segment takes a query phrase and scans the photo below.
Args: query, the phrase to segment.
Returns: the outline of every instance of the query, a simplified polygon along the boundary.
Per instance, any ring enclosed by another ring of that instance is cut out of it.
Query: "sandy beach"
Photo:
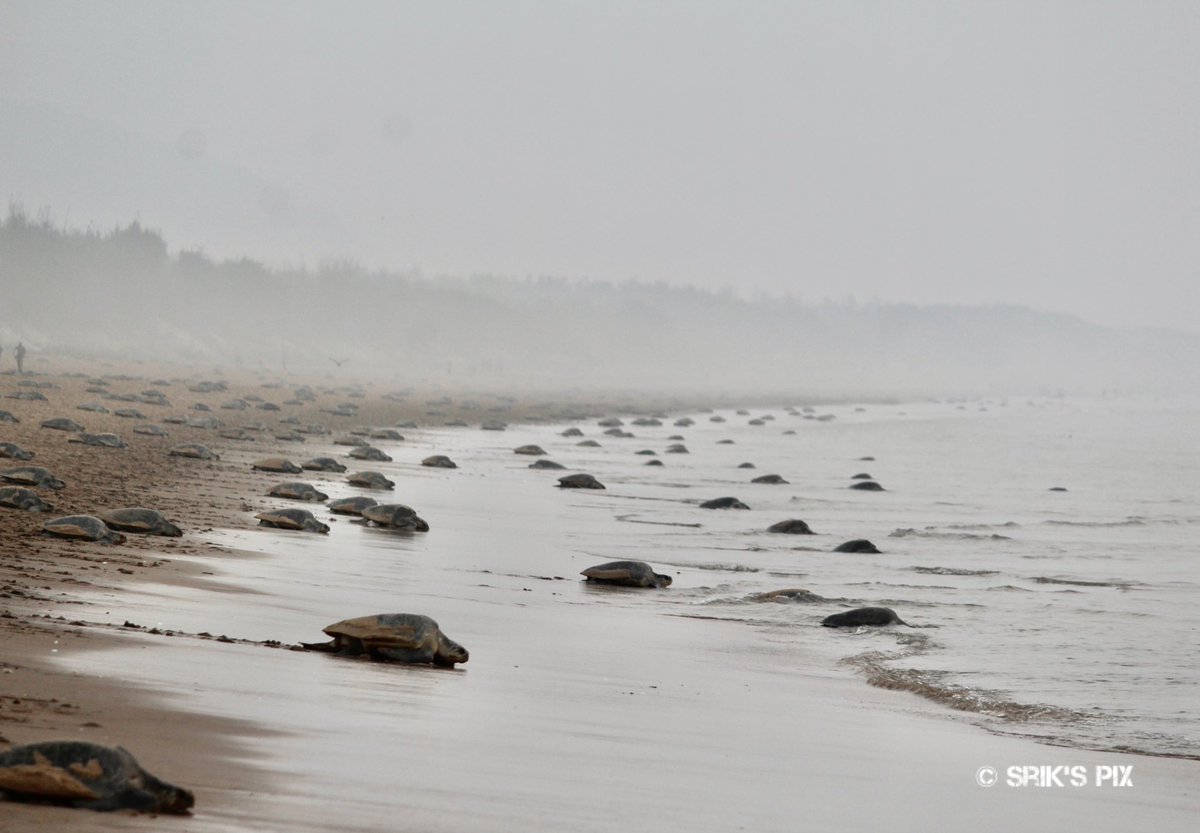
[[[603,595],[573,605],[565,622],[559,585],[576,577],[539,574],[538,551],[553,546],[530,534],[530,563],[513,574],[445,573],[445,594],[436,597],[416,575],[412,592],[451,614],[472,651],[472,663],[454,672],[355,666],[345,686],[392,686],[429,711],[415,710],[397,728],[396,760],[355,759],[351,728],[383,718],[353,697],[307,703],[309,716],[324,707],[320,725],[306,725],[262,695],[279,685],[282,698],[304,702],[311,677],[345,672],[290,649],[301,639],[319,636],[323,612],[308,634],[216,624],[184,630],[157,627],[175,594],[284,610],[289,601],[227,578],[259,557],[240,535],[256,525],[252,515],[272,505],[247,458],[314,456],[311,446],[276,439],[276,433],[322,422],[336,435],[357,427],[436,422],[535,424],[705,404],[631,397],[525,398],[441,389],[398,394],[389,386],[140,366],[119,367],[46,361],[30,376],[0,375],[0,406],[21,421],[0,424],[0,438],[29,450],[68,487],[42,495],[56,504],[52,514],[0,510],[0,742],[9,745],[68,738],[127,747],[150,772],[197,793],[193,816],[156,818],[0,802],[0,831],[180,830],[779,830],[834,825],[899,831],[961,828],[1055,830],[1189,829],[1200,809],[1198,762],[1053,747],[984,732],[950,711],[909,694],[870,688],[851,668],[782,674],[804,660],[788,643],[722,622],[683,621]],[[47,538],[39,532],[46,518],[123,506],[156,507],[185,529],[182,539],[130,535],[123,545],[106,546]],[[221,439],[213,429],[166,423],[168,438],[133,434],[132,425],[187,413],[216,416],[232,426],[262,420],[270,428],[245,441]],[[1087,784],[1016,787],[1006,783],[1010,767],[1061,766],[1086,769]],[[68,433],[38,427],[51,417],[70,417],[94,432],[118,432],[130,446],[115,450],[70,443]],[[280,410],[225,411],[221,404],[250,395],[281,403],[307,382],[316,398]],[[117,402],[87,390],[99,376],[114,394],[161,389],[171,405]],[[321,793],[324,770],[355,773],[364,793]],[[202,442],[223,456],[214,463],[170,456],[171,446]],[[1131,787],[1093,783],[1108,768],[1133,766]],[[309,732],[346,757],[305,760]],[[78,408],[93,401],[109,409],[136,407],[145,421]],[[581,645],[598,646],[603,634],[598,665],[573,661]],[[224,390],[189,391],[201,379],[227,379]],[[341,402],[358,406],[354,416],[336,416],[326,410]],[[982,767],[995,767],[999,784],[980,786]],[[47,401],[16,400],[7,395],[37,390]],[[473,690],[461,683],[481,677],[489,682]],[[227,668],[255,669],[244,679]]]

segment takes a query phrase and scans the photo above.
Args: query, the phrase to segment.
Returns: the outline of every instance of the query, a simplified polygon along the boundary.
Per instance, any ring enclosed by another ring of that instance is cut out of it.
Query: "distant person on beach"
[[[23,345],[23,343],[19,342],[15,349],[14,353],[17,365],[18,375],[23,375],[23,361],[26,351]]]

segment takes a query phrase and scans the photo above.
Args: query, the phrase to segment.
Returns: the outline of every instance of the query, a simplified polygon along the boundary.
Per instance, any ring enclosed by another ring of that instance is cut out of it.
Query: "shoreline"
[[[51,403],[0,399],[0,407],[17,413],[23,421],[2,434],[39,455],[29,464],[46,466],[69,483],[67,489],[50,498],[60,505],[48,516],[5,510],[0,535],[0,628],[7,645],[0,696],[0,736],[15,744],[68,736],[127,746],[148,770],[165,779],[202,789],[194,822],[221,806],[211,829],[248,829],[263,821],[254,811],[256,797],[271,788],[272,775],[248,762],[244,739],[272,731],[243,720],[219,718],[172,707],[168,692],[139,687],[124,680],[67,670],[59,660],[68,654],[147,646],[150,652],[183,650],[198,635],[134,635],[151,624],[115,635],[85,615],[47,619],[49,608],[79,603],[77,595],[128,598],[134,589],[160,585],[218,589],[208,576],[220,573],[221,558],[236,552],[205,537],[212,530],[245,528],[247,514],[269,505],[262,497],[264,478],[247,470],[165,456],[174,443],[209,441],[212,432],[172,425],[168,440],[130,435],[131,420],[76,410],[75,404],[95,398],[83,392],[85,379],[37,376],[24,378],[61,385],[46,391]],[[856,676],[852,683],[866,690],[850,708],[881,711],[870,719],[905,735],[934,732],[949,746],[917,753],[926,764],[933,753],[961,763],[964,743],[978,743],[981,749],[1007,748],[1040,761],[1074,759],[1134,759],[1139,769],[1161,772],[1168,783],[1185,784],[1194,767],[1142,763],[1173,758],[1088,751],[993,735],[917,697],[905,704],[900,693],[872,688]],[[184,539],[132,536],[124,546],[112,547],[52,540],[36,532],[47,517],[128,505],[146,505],[161,509],[186,528]],[[310,405],[295,409],[335,430],[359,424],[390,425],[405,418],[478,421],[501,412],[514,422],[552,420],[555,406],[513,403],[464,408],[412,394],[410,404],[362,398],[364,406],[353,420],[329,417]],[[28,829],[53,817],[59,830],[140,829],[136,816],[85,813],[5,802],[0,805],[0,830]],[[132,446],[121,451],[67,444],[65,434],[36,427],[49,416],[70,416],[94,431],[120,432]],[[193,400],[209,402],[215,415],[226,418],[218,403],[248,392],[282,398],[287,389],[264,391],[257,383],[245,382],[222,392],[186,394],[177,382],[167,389],[175,401],[170,409],[140,407],[149,417],[182,411]],[[308,456],[305,446],[276,441],[272,435],[247,445],[213,439],[213,446],[253,450],[254,456]],[[820,704],[835,704],[849,676],[837,674],[837,683],[818,683]],[[1160,808],[1168,821],[1198,805],[1180,793],[1177,804]],[[234,423],[263,418],[262,411],[232,413]],[[970,786],[971,771],[950,770],[952,776]],[[146,382],[130,380],[119,384],[142,389]],[[900,781],[917,790],[911,774]],[[238,592],[222,582],[219,592]],[[321,396],[321,407],[337,401]],[[5,380],[4,393],[16,389]]]

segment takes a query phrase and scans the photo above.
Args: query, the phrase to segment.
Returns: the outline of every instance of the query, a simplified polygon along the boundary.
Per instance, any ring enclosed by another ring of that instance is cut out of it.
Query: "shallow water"
[[[315,509],[334,529],[326,536],[249,528],[218,533],[220,543],[245,551],[206,560],[226,594],[187,588],[135,590],[105,613],[116,624],[135,610],[140,624],[259,640],[316,641],[327,623],[373,612],[425,612],[473,654],[457,671],[406,668],[249,646],[201,643],[192,667],[128,665],[127,674],[168,691],[193,690],[197,706],[255,720],[289,734],[269,742],[282,774],[317,781],[330,766],[354,772],[356,819],[338,829],[380,829],[390,814],[389,783],[403,778],[410,812],[428,828],[466,783],[476,799],[455,829],[529,829],[514,807],[536,801],[544,829],[610,829],[623,813],[647,829],[675,803],[656,794],[653,775],[665,766],[695,781],[698,796],[723,788],[711,764],[729,733],[738,737],[739,773],[786,770],[790,758],[778,749],[812,744],[762,714],[787,714],[787,698],[851,680],[914,691],[995,729],[1089,748],[1200,756],[1200,720],[1191,707],[1200,674],[1194,662],[1200,618],[1194,603],[1199,578],[1189,537],[1200,522],[1200,409],[1175,403],[1041,401],[960,405],[945,403],[830,408],[828,422],[765,409],[717,423],[698,413],[693,427],[633,427],[634,438],[607,438],[596,425],[579,426],[602,447],[581,449],[556,426],[530,426],[495,432],[451,428],[410,432],[403,443],[379,442],[397,461],[367,464],[397,480],[396,491],[372,496],[413,505],[433,528],[426,534],[382,531]],[[580,569],[623,557],[646,560],[675,579],[663,592],[597,588],[578,580]],[[778,779],[767,779],[751,807],[701,807],[713,830],[787,816]],[[828,614],[864,604],[892,606],[913,628],[833,630],[817,626]],[[571,798],[583,780],[596,795],[623,794],[627,809],[597,820]],[[537,442],[569,471],[537,471],[513,447]],[[603,491],[559,490],[556,478],[574,470],[592,473],[609,487]],[[824,602],[762,602],[755,592],[804,587]],[[785,518],[804,518],[817,535],[769,535],[765,527]],[[830,552],[850,538],[869,538],[884,552],[875,555]],[[330,474],[313,481],[334,498],[361,493]],[[699,502],[721,496],[738,496],[751,510],[704,510]],[[451,455],[458,470],[421,468],[418,461],[434,452]],[[887,489],[880,493],[848,489],[858,472],[868,472]],[[689,454],[662,454],[672,434],[684,435]],[[83,656],[72,664],[112,670],[114,659]],[[291,796],[287,813],[303,820],[310,809]],[[750,479],[780,473],[789,483],[759,486]],[[664,467],[645,466],[645,448],[657,450]],[[344,452],[309,445],[305,454]]]

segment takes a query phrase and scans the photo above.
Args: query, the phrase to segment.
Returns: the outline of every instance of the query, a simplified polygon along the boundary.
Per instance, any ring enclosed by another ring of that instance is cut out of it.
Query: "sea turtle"
[[[739,463],[738,468],[743,469],[755,469],[756,465],[751,462],[744,462],[740,464]]]
[[[773,485],[782,484],[786,484],[789,482],[777,474],[767,474],[756,477],[751,480],[751,483],[758,484],[769,484]]]
[[[323,643],[301,643],[304,648],[350,656],[366,655],[372,659],[409,663],[428,663],[445,667],[467,662],[470,657],[467,649],[447,637],[432,618],[420,614],[391,613],[365,616],[338,622],[324,628],[324,633],[331,637],[331,641]]]
[[[121,408],[113,411],[113,414],[118,417],[122,418],[145,419],[145,417],[139,410],[131,408]]]
[[[0,442],[0,458],[5,458],[26,461],[33,459],[35,454],[22,448],[17,444],[9,442]]]
[[[530,464],[528,467],[534,469],[564,470],[566,467],[559,463],[548,459],[539,459]]]
[[[326,507],[329,511],[337,514],[354,515],[361,516],[364,509],[377,505],[379,503],[373,498],[362,496],[355,496],[334,500],[327,503]]]
[[[53,505],[46,502],[36,493],[27,488],[15,486],[0,487],[0,506],[19,510],[48,512],[53,510]]]
[[[657,456],[657,452],[651,449],[643,449],[635,452],[636,455],[647,456]]]
[[[260,525],[282,529],[329,533],[329,527],[318,520],[307,510],[292,508],[265,511],[254,515],[260,521]]]
[[[826,601],[824,598],[806,589],[800,588],[787,588],[778,590],[750,594],[749,600],[756,602],[772,602],[779,603],[796,602],[809,603]]]
[[[633,420],[631,424],[635,426],[644,427],[661,427],[663,423],[660,419],[649,417],[640,417]]]
[[[361,487],[375,489],[394,489],[395,483],[380,473],[375,471],[362,471],[348,475],[347,480],[350,484]]]
[[[243,399],[235,399],[222,403],[220,407],[227,410],[238,410],[236,411],[246,410],[249,406],[247,402]]]
[[[77,410],[81,410],[89,412],[108,414],[110,410],[98,403],[92,402],[88,402],[76,406]]]
[[[220,460],[219,456],[204,445],[196,443],[190,443],[173,447],[169,452],[169,456],[173,456],[198,459],[203,460]]]
[[[605,435],[620,438],[634,438],[634,434],[631,433],[619,428],[612,428],[603,432]]]
[[[863,607],[831,615],[822,620],[821,625],[827,627],[883,626],[892,624],[909,625],[898,617],[892,609],[884,607]]]
[[[648,563],[629,560],[610,562],[588,568],[581,573],[588,581],[607,584],[613,584],[632,587],[663,588],[672,584],[672,576],[655,573]]]
[[[0,481],[42,488],[49,488],[55,490],[64,489],[66,484],[54,477],[48,469],[37,466],[25,466],[0,470]]]
[[[120,544],[125,542],[125,536],[112,530],[99,518],[88,515],[70,515],[46,521],[43,525],[43,532],[58,537],[83,540],[108,544]]]
[[[859,480],[851,485],[849,488],[857,490],[870,491],[884,491],[884,488],[877,482],[873,480]]]
[[[481,430],[496,431],[506,431],[507,425],[505,422],[497,420],[492,420],[481,423]]]
[[[599,420],[597,423],[598,426],[604,428],[611,428],[623,426],[623,421],[615,417],[609,417]]]
[[[562,477],[558,479],[558,484],[560,488],[587,489],[605,489],[606,487],[592,475],[588,474],[573,474]]]
[[[421,465],[427,467],[447,468],[452,469],[457,468],[457,464],[446,455],[433,455],[422,460]]]
[[[584,436],[582,430],[576,427],[572,427],[564,430],[560,435],[564,437],[580,437]]]
[[[275,434],[275,439],[281,442],[289,442],[304,443],[306,439],[305,435],[296,431],[289,431],[285,432],[279,432]]]
[[[285,458],[276,457],[257,460],[252,465],[252,470],[264,471],[275,473],[283,473],[296,474],[302,472],[302,467]]]
[[[734,497],[722,497],[703,502],[698,505],[702,508],[711,509],[749,509],[750,507]]]
[[[77,433],[81,433],[85,430],[82,425],[68,418],[61,417],[44,420],[39,424],[43,428],[72,432]]]
[[[810,535],[815,534],[804,520],[797,519],[791,519],[778,522],[768,527],[767,532],[771,533],[794,534],[801,534]]]
[[[644,465],[649,466],[657,466],[661,467],[665,465],[662,460],[658,459],[651,459],[646,461]]]
[[[222,422],[214,416],[207,415],[198,417],[194,416],[189,416],[185,419],[184,424],[190,427],[205,429],[214,429],[222,427]]]
[[[685,445],[678,443],[669,446],[665,449],[665,453],[678,453],[685,454],[690,452]]]
[[[388,462],[394,459],[381,450],[372,446],[367,445],[365,446],[357,446],[351,449],[348,454],[351,458],[363,460]]]
[[[872,542],[866,539],[854,539],[845,542],[834,548],[833,552],[879,554],[880,552]]]
[[[370,439],[396,441],[403,441],[404,437],[397,430],[386,428],[378,428],[370,431],[369,435]]]
[[[305,470],[333,472],[339,473],[347,471],[347,467],[331,457],[316,457],[301,463],[300,467]]]
[[[412,508],[403,504],[379,504],[363,508],[360,515],[370,522],[393,529],[423,532],[429,531],[429,524],[418,516]]]
[[[333,440],[333,444],[342,446],[365,447],[369,447],[369,443],[367,441],[355,436],[341,436]]]
[[[108,433],[104,433],[94,434],[85,432],[69,439],[68,442],[94,446],[113,448],[127,448],[128,444],[116,434]]]
[[[544,456],[546,453],[541,447],[535,444],[530,444],[516,447],[514,453],[523,455],[540,456]]]
[[[180,537],[183,533],[179,527],[167,520],[166,516],[157,510],[139,507],[110,510],[100,513],[99,517],[111,528],[125,532],[170,537]]]
[[[683,417],[676,420],[673,424],[677,427],[688,427],[694,424],[694,420],[688,417]]]
[[[598,441],[589,439],[576,443],[577,447],[601,447],[601,445]]]
[[[7,394],[7,398],[24,401],[48,401],[46,396],[39,391],[33,390],[23,390]]]
[[[268,492],[269,496],[286,498],[307,501],[323,501],[328,500],[328,496],[314,488],[311,484],[303,482],[285,482],[276,485]]]
[[[141,424],[133,427],[132,432],[138,434],[152,436],[158,436],[163,437],[168,436],[168,432],[160,426],[156,424]]]
[[[5,410],[0,410],[0,423],[10,423],[15,424],[21,421],[13,414],[9,411]]]
[[[194,804],[193,793],[162,781],[144,770],[129,752],[120,747],[108,747],[82,741],[48,741],[14,747],[0,753],[0,791],[11,799],[46,801],[99,811],[130,810],[152,813],[187,814]]]
[[[851,477],[852,480],[872,480],[873,478],[869,473],[861,472],[856,474]]]

